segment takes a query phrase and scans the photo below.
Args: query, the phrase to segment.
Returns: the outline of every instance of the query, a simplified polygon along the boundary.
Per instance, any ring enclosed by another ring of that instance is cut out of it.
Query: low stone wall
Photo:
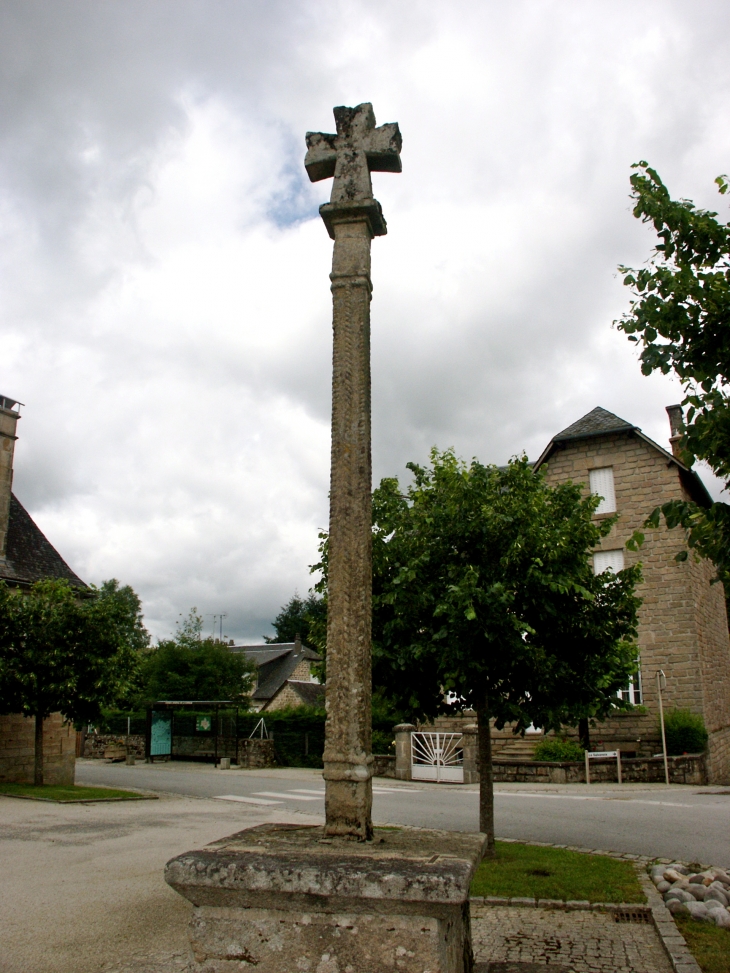
[[[0,783],[33,783],[35,756],[35,720],[19,714],[0,715]],[[44,784],[70,785],[74,783],[75,767],[76,733],[72,726],[64,721],[60,713],[54,713],[44,721]]]
[[[563,762],[511,761],[497,758],[493,760],[494,780],[500,782],[549,783],[585,783],[585,765],[583,761]],[[685,755],[668,758],[670,783],[701,785],[707,782],[705,755]],[[663,757],[650,758],[626,758],[621,761],[623,781],[627,783],[665,782]],[[617,782],[616,760],[601,761],[591,761],[590,778],[592,783]]]
[[[373,755],[373,775],[377,777],[396,778],[395,765],[396,758],[395,755]]]
[[[103,759],[108,748],[123,749],[127,747],[127,735],[91,733],[85,736],[83,757],[94,759]],[[133,753],[136,759],[143,760],[145,756],[145,737],[141,734],[134,734],[129,736],[129,752]]]

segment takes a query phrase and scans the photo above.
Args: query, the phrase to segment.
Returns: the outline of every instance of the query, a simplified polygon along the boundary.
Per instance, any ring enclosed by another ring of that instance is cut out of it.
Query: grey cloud
[[[675,192],[717,208],[712,179],[727,168],[730,11],[723,2],[665,3],[661,9],[636,4],[424,2],[195,2],[7,0],[0,5],[0,296],[5,357],[1,389],[28,403],[17,449],[16,490],[78,572],[96,582],[113,574],[139,589],[155,632],[165,634],[192,603],[205,612],[227,610],[229,634],[257,638],[295,588],[306,591],[320,527],[326,525],[330,348],[329,242],[315,212],[329,188],[308,183],[301,164],[306,129],[332,129],[332,105],[372,99],[379,121],[398,120],[404,133],[403,175],[377,175],[374,187],[389,220],[390,236],[374,242],[373,360],[374,476],[401,474],[408,459],[424,461],[432,444],[500,462],[523,449],[535,457],[554,433],[599,403],[666,441],[664,405],[677,399],[676,385],[642,377],[625,339],[609,327],[628,302],[614,268],[646,259],[653,237],[629,215],[629,164],[648,157]]]

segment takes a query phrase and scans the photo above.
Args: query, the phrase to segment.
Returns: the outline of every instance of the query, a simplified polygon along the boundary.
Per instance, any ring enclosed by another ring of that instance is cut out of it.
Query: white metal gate
[[[411,732],[411,758],[412,780],[430,780],[440,782],[454,782],[463,783],[464,775],[460,733]]]

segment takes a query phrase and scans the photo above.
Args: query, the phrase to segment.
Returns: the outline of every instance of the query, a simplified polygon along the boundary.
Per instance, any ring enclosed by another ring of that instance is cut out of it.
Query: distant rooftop
[[[231,652],[245,654],[247,658],[256,664],[258,672],[258,682],[252,698],[259,702],[271,699],[287,681],[302,660],[317,662],[322,661],[318,654],[300,641],[286,643],[269,643],[253,645],[228,645]]]

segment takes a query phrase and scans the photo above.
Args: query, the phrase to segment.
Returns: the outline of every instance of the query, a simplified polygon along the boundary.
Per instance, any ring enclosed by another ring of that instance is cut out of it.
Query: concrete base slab
[[[376,828],[373,843],[325,837],[323,827],[262,824],[169,861],[165,874],[166,882],[196,906],[190,926],[191,968],[196,973],[241,973],[255,964],[258,973],[280,973],[285,970],[319,973],[473,973],[468,892],[474,870],[483,855],[486,836],[406,828]]]

